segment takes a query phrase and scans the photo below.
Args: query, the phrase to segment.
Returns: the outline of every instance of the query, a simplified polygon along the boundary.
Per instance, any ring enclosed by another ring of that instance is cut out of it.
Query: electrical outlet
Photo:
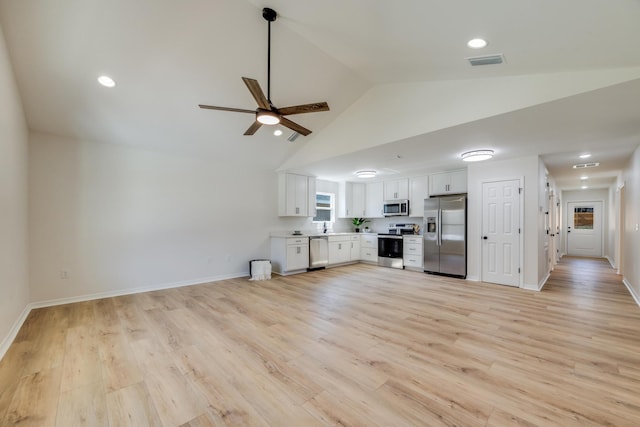
[[[67,278],[68,280],[68,271],[64,270],[61,270],[60,273],[60,279],[66,280]]]

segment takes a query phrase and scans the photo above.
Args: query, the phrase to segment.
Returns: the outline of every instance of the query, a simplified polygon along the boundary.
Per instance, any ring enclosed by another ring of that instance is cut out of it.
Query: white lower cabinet
[[[305,272],[309,265],[309,241],[308,237],[284,238],[286,237],[271,237],[271,252],[272,272],[283,275]]]
[[[328,236],[328,243],[329,248],[328,259],[328,265],[334,265],[358,261],[360,258],[360,239],[359,235],[350,235]]]
[[[373,263],[377,263],[378,259],[378,239],[376,234],[360,234],[360,260],[363,261]]]
[[[360,236],[358,235],[353,235],[351,236],[350,245],[350,260],[353,261],[359,261],[360,259],[360,246],[361,248],[360,240]]]
[[[423,241],[422,236],[404,236],[403,241],[403,263],[405,268],[416,269],[423,269]]]

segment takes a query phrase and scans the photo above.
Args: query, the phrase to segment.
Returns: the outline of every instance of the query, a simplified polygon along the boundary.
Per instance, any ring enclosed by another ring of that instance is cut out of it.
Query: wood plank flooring
[[[261,426],[636,426],[640,425],[640,311],[617,275],[604,260],[564,258],[541,293],[361,264],[258,282],[241,279],[33,310],[0,365],[0,426],[211,426],[238,425]]]

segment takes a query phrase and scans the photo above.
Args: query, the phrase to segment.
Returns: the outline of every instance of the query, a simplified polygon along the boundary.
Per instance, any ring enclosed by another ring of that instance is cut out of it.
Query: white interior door
[[[520,234],[520,196],[519,192],[520,180],[511,180],[495,182],[483,183],[482,254],[482,281],[513,286],[519,286],[520,276],[519,268]]]
[[[567,215],[567,254],[573,256],[602,257],[602,236],[603,232],[602,223],[602,202],[568,202]]]

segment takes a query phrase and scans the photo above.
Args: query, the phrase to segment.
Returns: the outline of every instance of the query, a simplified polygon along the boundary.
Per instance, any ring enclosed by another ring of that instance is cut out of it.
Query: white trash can
[[[272,270],[271,261],[266,259],[260,259],[256,260],[250,260],[250,266],[249,271],[251,276],[249,280],[267,280],[271,279],[271,274]]]

